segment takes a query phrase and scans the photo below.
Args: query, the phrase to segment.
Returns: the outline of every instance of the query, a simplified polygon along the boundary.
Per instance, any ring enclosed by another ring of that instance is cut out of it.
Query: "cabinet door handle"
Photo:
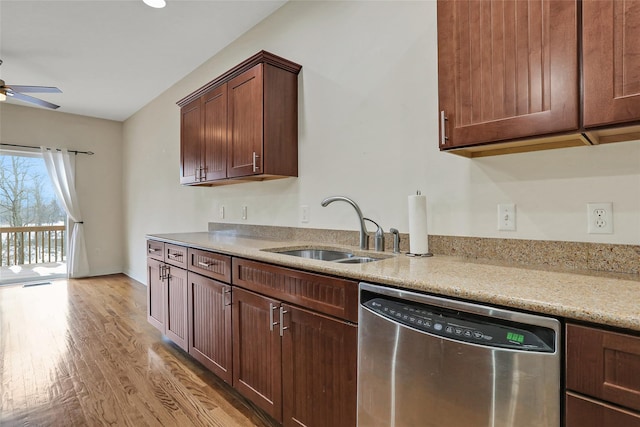
[[[259,167],[257,164],[257,159],[261,157],[254,151],[253,154],[252,163],[253,171],[254,173],[258,171]]]
[[[288,313],[288,311],[284,310],[284,309],[281,305],[280,310],[280,335],[282,338],[284,331],[284,330],[288,329],[288,327],[284,327],[284,314]]]
[[[157,249],[153,248],[149,248],[148,251],[150,253],[154,253],[158,251]]]
[[[448,119],[445,114],[444,110],[443,109],[440,113],[441,136],[441,145],[446,145],[447,140],[449,139],[446,135],[446,121],[448,121]]]
[[[169,278],[169,268],[167,265],[163,264],[159,266],[159,280],[164,281],[164,280]]]
[[[178,254],[171,253],[167,254],[168,258],[172,259],[176,259],[181,257],[183,255],[179,254]]]
[[[274,322],[274,313],[273,315],[274,310],[278,308],[278,306],[273,304],[274,303],[270,303],[269,306],[269,316],[270,330],[272,333],[274,329],[273,329],[275,325],[278,325],[278,322]]]

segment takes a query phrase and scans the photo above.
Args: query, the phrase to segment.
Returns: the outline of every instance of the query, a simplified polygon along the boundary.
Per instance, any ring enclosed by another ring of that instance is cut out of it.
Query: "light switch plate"
[[[301,205],[300,208],[300,222],[303,223],[308,223],[309,221],[309,206],[307,205]]]
[[[497,218],[498,222],[498,230],[503,231],[516,231],[516,215],[515,204],[509,203],[503,204],[498,204],[498,214]]]

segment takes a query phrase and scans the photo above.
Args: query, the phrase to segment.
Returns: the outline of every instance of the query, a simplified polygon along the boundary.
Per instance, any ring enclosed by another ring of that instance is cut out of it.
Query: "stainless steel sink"
[[[366,256],[359,256],[350,252],[327,249],[297,249],[295,250],[291,250],[277,251],[276,253],[310,259],[334,262],[339,263],[354,264],[365,263],[379,260],[380,259]]]
[[[354,256],[354,254],[349,252],[339,251],[335,250],[317,249],[299,249],[297,250],[292,250],[277,252],[281,254],[294,256],[311,259],[329,261],[334,261],[349,258]]]

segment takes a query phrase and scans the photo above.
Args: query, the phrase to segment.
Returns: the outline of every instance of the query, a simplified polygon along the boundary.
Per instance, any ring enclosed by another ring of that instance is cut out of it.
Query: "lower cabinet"
[[[331,318],[306,310],[283,304],[280,308],[283,312],[282,362],[283,394],[283,414],[285,426],[356,426],[357,364],[357,325]]]
[[[234,357],[233,386],[243,395],[249,399],[279,422],[283,422],[282,413],[282,391],[281,377],[282,355],[279,316],[279,301],[234,287],[233,296],[233,345]]]
[[[228,256],[193,248],[188,248],[150,240],[148,244],[148,321],[202,364],[284,426],[331,427],[356,427],[357,326],[357,282]]]
[[[164,272],[165,264],[161,261],[151,258],[147,258],[147,321],[163,333],[165,329],[165,314],[166,310],[165,303],[166,299],[165,294]]]
[[[189,345],[188,350],[189,354],[227,383],[232,385],[232,327],[231,286],[227,284],[189,272],[188,276],[188,298],[187,302],[188,314]]]
[[[147,318],[150,323],[184,350],[188,349],[187,295],[187,271],[149,256],[147,260]]]
[[[566,333],[566,427],[640,427],[640,337],[579,325],[567,324]]]
[[[166,282],[167,310],[165,318],[165,335],[179,346],[186,351],[188,348],[188,329],[187,306],[187,271],[176,267],[167,266],[167,275]]]
[[[640,427],[640,414],[579,395],[568,392],[567,394],[566,407],[567,414],[566,419],[566,427]]]
[[[280,301],[235,287],[233,296],[234,387],[285,426],[356,426],[356,405],[357,329],[356,325],[286,304]]]

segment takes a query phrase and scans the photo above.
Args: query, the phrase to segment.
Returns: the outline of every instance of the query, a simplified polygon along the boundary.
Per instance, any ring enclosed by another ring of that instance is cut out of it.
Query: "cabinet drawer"
[[[229,256],[217,254],[212,252],[189,248],[188,255],[188,270],[192,271],[207,277],[222,281],[227,283],[231,283],[231,257]]]
[[[268,296],[305,307],[309,309],[348,320],[352,322],[357,322],[357,311],[358,289],[357,282],[290,269],[237,258],[233,258],[233,284],[252,290]]]
[[[566,403],[566,427],[640,427],[640,414],[611,406],[604,403],[580,396],[568,393]]]
[[[151,240],[147,240],[147,256],[160,261],[164,261],[164,243],[159,241]]]
[[[594,328],[568,324],[566,338],[566,370],[567,374],[566,383],[568,389],[575,391],[635,410],[640,412],[640,337],[607,331]]]
[[[164,261],[167,263],[180,268],[187,269],[187,248],[180,246],[166,243],[164,252],[165,254]]]

